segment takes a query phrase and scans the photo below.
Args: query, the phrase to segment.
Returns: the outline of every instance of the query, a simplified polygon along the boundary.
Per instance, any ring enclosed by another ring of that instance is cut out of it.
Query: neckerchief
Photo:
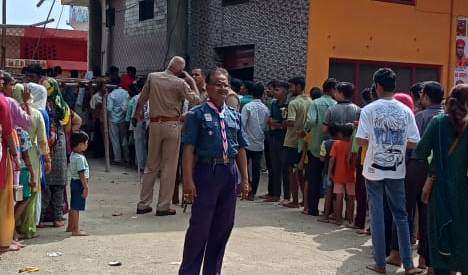
[[[208,106],[217,113],[220,119],[221,133],[223,141],[223,159],[227,159],[228,157],[228,146],[226,130],[225,121],[224,122],[225,117],[224,113],[226,108],[224,104],[223,105],[221,109],[221,111],[215,106],[213,102],[209,101],[207,101]]]

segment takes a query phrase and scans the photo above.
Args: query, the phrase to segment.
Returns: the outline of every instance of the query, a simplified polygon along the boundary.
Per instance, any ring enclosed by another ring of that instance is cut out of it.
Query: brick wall
[[[255,44],[255,59],[254,76],[255,80],[265,82],[272,79],[287,79],[296,75],[305,75],[307,55],[308,11],[309,0],[250,0],[248,3],[222,7],[222,0],[192,0],[190,4],[189,53],[192,66],[210,67],[218,64],[214,48],[220,47]]]
[[[113,0],[112,4],[116,11],[115,16],[115,25],[113,29],[112,46],[112,64],[120,68],[123,72],[127,66],[134,66],[138,69],[138,74],[145,74],[160,69],[162,65],[166,51],[166,42],[167,4],[166,0],[155,0],[154,11],[154,18],[140,22],[139,19],[139,11],[138,0]]]

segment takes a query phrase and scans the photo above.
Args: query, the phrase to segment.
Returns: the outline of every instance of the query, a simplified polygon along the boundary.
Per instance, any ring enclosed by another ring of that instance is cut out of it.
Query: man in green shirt
[[[325,114],[328,109],[336,104],[336,102],[332,97],[336,91],[337,83],[336,79],[330,78],[323,83],[323,96],[313,101],[308,110],[307,119],[304,130],[311,133],[311,139],[308,145],[308,163],[306,169],[306,176],[308,183],[308,192],[307,196],[308,202],[308,214],[314,216],[318,216],[319,214],[318,206],[320,198],[320,193],[322,182],[322,177],[323,163],[320,159],[320,148],[325,136],[323,129],[323,124],[325,120]]]
[[[304,93],[305,87],[305,79],[302,77],[295,77],[288,81],[290,91],[295,98],[289,103],[287,111],[287,119],[284,124],[287,128],[287,130],[284,142],[284,146],[285,152],[284,151],[285,164],[287,167],[289,175],[290,187],[290,191],[292,198],[292,202],[283,203],[283,206],[291,208],[299,208],[298,195],[298,185],[297,176],[294,170],[300,160],[301,155],[298,150],[299,137],[303,135],[304,127],[307,117],[307,113],[312,102],[312,99]]]

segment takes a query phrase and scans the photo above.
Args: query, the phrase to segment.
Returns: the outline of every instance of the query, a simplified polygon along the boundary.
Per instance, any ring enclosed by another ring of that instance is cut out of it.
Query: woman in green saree
[[[428,203],[430,259],[430,264],[436,275],[448,275],[452,272],[461,272],[468,275],[468,236],[467,232],[468,226],[468,134],[466,130],[468,123],[468,85],[458,85],[452,91],[446,102],[446,114],[442,114],[433,118],[418,146],[416,152],[419,158],[426,160],[432,153],[431,170],[433,174],[433,181],[428,180],[423,190],[423,201]]]
[[[27,108],[25,107],[30,104],[30,93],[21,86],[18,86],[13,95],[13,96],[21,105],[26,110],[28,110],[32,121],[32,127],[28,132],[32,146],[29,152],[30,161],[35,175],[38,175],[37,181],[40,182],[41,166],[40,158],[43,154],[48,160],[49,156],[49,153],[44,121],[42,115],[37,109],[31,107]],[[36,222],[37,218],[36,203],[38,195],[41,191],[41,184],[36,184],[34,188],[31,188],[31,195],[29,203],[26,209],[23,213],[21,217],[18,218],[16,227],[19,234],[24,238],[33,238],[36,234]]]

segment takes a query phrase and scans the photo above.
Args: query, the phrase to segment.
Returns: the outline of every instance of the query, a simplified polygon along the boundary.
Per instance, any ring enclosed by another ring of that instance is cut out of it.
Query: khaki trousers
[[[153,198],[154,185],[156,181],[159,169],[161,172],[159,191],[159,197],[157,207],[157,211],[165,211],[170,208],[173,195],[177,169],[181,137],[181,124],[177,122],[163,122],[161,123],[151,123],[149,131],[148,152],[147,162],[142,182],[142,187],[140,195],[140,201],[137,207],[142,210],[148,208],[152,204]]]

